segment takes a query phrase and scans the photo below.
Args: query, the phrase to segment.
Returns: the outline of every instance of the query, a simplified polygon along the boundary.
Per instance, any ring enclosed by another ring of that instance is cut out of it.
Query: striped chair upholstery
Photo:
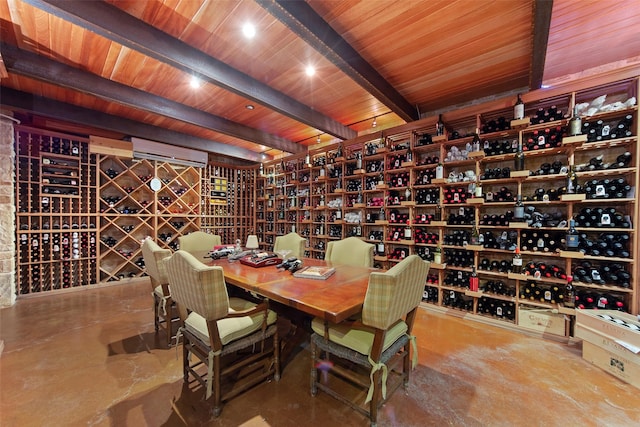
[[[174,332],[179,319],[178,314],[171,296],[168,284],[168,279],[164,262],[167,258],[171,257],[172,253],[171,249],[164,249],[159,246],[150,238],[146,238],[141,245],[141,249],[145,265],[145,269],[151,280],[152,290],[152,295],[154,299],[154,322],[156,334],[162,326],[166,333],[167,346],[171,346],[171,340],[175,336]]]
[[[275,240],[273,251],[276,253],[281,250],[290,250],[291,252],[288,256],[299,258],[302,258],[304,255],[304,250],[306,239],[294,232],[292,232],[282,236],[277,236]]]
[[[213,250],[215,245],[221,245],[221,236],[212,234],[201,231],[194,231],[178,238],[179,249],[186,251],[196,256],[199,256]]]
[[[183,337],[183,372],[186,383],[190,374],[206,388],[206,398],[214,397],[213,414],[218,417],[222,409],[222,403],[271,376],[278,380],[280,375],[278,338],[275,312],[268,309],[268,301],[253,302],[238,298],[229,298],[222,267],[205,265],[188,252],[179,249],[170,259],[165,262],[173,297],[176,302],[182,324],[178,334]],[[255,366],[252,375],[238,376],[239,382],[223,395],[221,385],[222,381],[221,374],[233,379],[237,371],[248,366]],[[206,375],[201,375],[196,368],[203,363],[207,366]],[[233,359],[221,370],[221,360],[224,356]],[[198,360],[192,363],[191,356],[195,356]]]
[[[401,384],[407,387],[412,366],[409,347],[413,346],[413,366],[417,361],[417,349],[415,345],[415,338],[411,334],[417,308],[421,302],[425,283],[430,264],[416,255],[411,255],[386,272],[372,272],[365,297],[361,319],[335,324],[317,318],[312,321],[311,353],[312,351],[311,391],[314,396],[320,388],[368,416],[372,424],[376,424],[378,409]],[[367,396],[364,402],[354,402],[340,394],[336,388],[332,388],[330,381],[318,382],[318,370],[331,365],[326,373],[344,378],[352,378],[357,372],[353,368],[354,361],[359,367],[360,373],[370,377]],[[395,381],[387,394],[387,377]],[[403,363],[396,363],[391,360],[400,358]],[[387,365],[399,366],[388,371]],[[326,359],[321,359],[321,353],[326,354]]]
[[[349,237],[343,240],[328,242],[325,254],[325,260],[336,264],[343,264],[357,266],[373,267],[374,245],[363,241],[362,239],[355,237]]]

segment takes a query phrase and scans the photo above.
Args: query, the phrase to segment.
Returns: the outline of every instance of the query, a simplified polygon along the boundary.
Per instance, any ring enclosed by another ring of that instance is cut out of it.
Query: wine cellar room
[[[36,308],[73,305],[72,299],[121,291],[148,304],[148,316],[140,323],[153,338],[154,351],[176,352],[153,324],[160,306],[155,304],[142,245],[147,238],[172,254],[180,250],[179,238],[199,231],[220,237],[221,247],[249,249],[248,236],[257,237],[259,252],[276,253],[276,238],[294,233],[304,239],[301,262],[325,261],[329,246],[354,236],[373,247],[372,271],[387,272],[414,254],[429,263],[417,320],[420,348],[435,363],[426,322],[436,319],[452,337],[470,327],[529,340],[532,347],[561,346],[576,360],[571,369],[605,373],[597,382],[631,397],[640,385],[640,304],[639,175],[640,5],[637,0],[580,1],[544,0],[399,2],[242,0],[225,2],[63,2],[44,0],[0,0],[2,38],[0,49],[0,165],[0,314],[0,361],[14,357],[25,342],[22,332]],[[631,426],[640,414],[632,409],[617,418],[597,418],[597,422]],[[28,414],[15,412],[11,420],[28,420]]]

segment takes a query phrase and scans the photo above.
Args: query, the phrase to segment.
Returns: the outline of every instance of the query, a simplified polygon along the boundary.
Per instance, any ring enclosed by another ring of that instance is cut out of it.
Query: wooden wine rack
[[[565,279],[514,274],[504,269],[479,269],[485,265],[511,266],[514,247],[522,247],[533,231],[548,236],[550,241],[563,239],[567,227],[547,226],[536,228],[513,222],[503,225],[478,225],[479,231],[497,238],[503,244],[494,249],[480,245],[442,245],[444,237],[456,233],[470,233],[474,224],[513,209],[515,199],[498,201],[499,194],[532,196],[536,191],[564,186],[567,180],[566,172],[535,176],[528,172],[539,170],[541,164],[559,162],[566,167],[583,164],[603,153],[605,163],[614,162],[617,156],[630,151],[633,161],[625,167],[577,172],[578,182],[621,178],[632,187],[630,193],[620,198],[585,198],[585,194],[565,195],[556,200],[524,201],[527,208],[566,219],[577,216],[585,208],[609,207],[630,221],[630,228],[578,227],[578,231],[594,241],[603,232],[622,235],[628,242],[629,257],[592,256],[529,245],[522,253],[524,263],[543,261],[556,266],[570,274],[586,260],[595,268],[616,262],[631,278],[629,287],[574,281],[578,292],[599,294],[623,301],[626,310],[636,315],[640,306],[638,287],[638,202],[634,193],[638,187],[639,130],[637,106],[581,118],[585,123],[616,122],[628,115],[632,115],[633,135],[587,142],[587,137],[566,137],[552,143],[550,148],[527,150],[525,154],[525,171],[498,177],[483,176],[487,170],[513,168],[515,150],[486,154],[483,145],[514,147],[521,141],[525,147],[534,139],[567,128],[567,115],[576,103],[590,102],[602,94],[621,101],[638,94],[638,78],[528,101],[527,116],[534,118],[538,109],[563,111],[553,121],[540,123],[525,120],[510,129],[480,131],[486,123],[511,114],[511,107],[484,111],[475,106],[469,115],[457,110],[448,123],[448,135],[433,136],[434,117],[375,134],[309,151],[308,156],[293,156],[262,164],[256,200],[256,222],[260,240],[266,248],[271,248],[276,237],[294,230],[307,239],[307,257],[322,258],[329,241],[355,236],[374,244],[384,243],[385,253],[376,253],[375,265],[387,269],[405,256],[414,253],[431,261],[437,245],[443,249],[442,264],[433,263],[425,288],[425,307],[446,312],[451,311],[498,324],[527,328],[524,309],[543,313],[564,324],[563,315],[575,313],[555,300],[544,299],[545,291],[565,286]],[[480,292],[470,292],[467,285],[453,285],[457,277],[466,284],[474,266],[480,279]],[[571,334],[571,322],[550,332],[564,336]],[[469,184],[481,185],[483,197],[475,198]],[[403,240],[402,232],[408,218],[412,238]],[[435,167],[443,162],[443,179],[435,179]],[[454,265],[460,253],[466,254],[470,262]],[[481,149],[473,147],[475,132],[480,133]],[[460,225],[455,218],[466,216],[472,220]],[[439,206],[447,194],[457,197]],[[543,291],[539,296],[529,296],[527,290]],[[496,292],[491,283],[502,283]],[[436,222],[436,212],[443,219]]]
[[[37,293],[97,283],[97,199],[96,156],[89,153],[87,140],[63,134],[47,132],[24,126],[15,126],[16,140],[17,183],[16,187],[17,215],[17,291],[19,295]]]
[[[222,243],[233,243],[238,239],[244,244],[248,235],[254,233],[256,228],[254,203],[255,197],[257,171],[253,168],[236,168],[215,164],[209,164],[204,170],[202,176],[202,229],[221,236]]]

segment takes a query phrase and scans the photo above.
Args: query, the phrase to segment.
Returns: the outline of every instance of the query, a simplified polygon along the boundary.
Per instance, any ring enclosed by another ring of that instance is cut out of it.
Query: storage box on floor
[[[518,325],[525,328],[545,334],[549,334],[561,336],[565,336],[566,323],[564,314],[553,313],[553,310],[549,309],[542,309],[538,307],[520,305],[519,309],[518,320]]]
[[[583,340],[583,358],[620,379],[640,389],[640,322],[636,316],[618,311],[608,310],[576,310],[575,336]]]

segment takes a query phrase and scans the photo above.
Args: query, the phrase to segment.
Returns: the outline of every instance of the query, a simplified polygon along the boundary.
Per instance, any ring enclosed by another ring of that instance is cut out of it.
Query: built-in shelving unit
[[[295,231],[307,238],[307,256],[323,259],[327,242],[355,235],[376,245],[375,266],[388,268],[411,253],[433,262],[424,293],[425,306],[524,328],[530,313],[543,313],[563,319],[575,311],[562,303],[566,277],[573,274],[579,306],[621,309],[638,313],[638,239],[637,232],[638,208],[635,192],[638,187],[638,114],[636,105],[619,105],[638,94],[638,78],[529,101],[525,120],[512,121],[511,106],[468,115],[455,111],[442,136],[435,133],[435,118],[309,151],[308,157],[290,157],[263,164],[256,205],[257,230],[264,247],[270,248],[276,236]],[[569,218],[574,218],[584,252],[566,250],[564,243]],[[575,106],[581,107],[582,135],[570,136],[567,129]],[[521,197],[525,206],[526,222],[513,221],[516,198]],[[515,247],[520,249],[523,262],[522,274],[511,271]],[[575,169],[578,187],[574,193],[566,192],[570,168]],[[520,143],[524,151],[524,169],[516,170],[514,157]],[[615,111],[593,110],[604,97],[610,105],[617,102]],[[474,268],[479,279],[479,291],[469,290],[469,278]],[[571,333],[571,323],[552,332],[564,336]],[[436,250],[441,250],[441,263],[433,263]]]

